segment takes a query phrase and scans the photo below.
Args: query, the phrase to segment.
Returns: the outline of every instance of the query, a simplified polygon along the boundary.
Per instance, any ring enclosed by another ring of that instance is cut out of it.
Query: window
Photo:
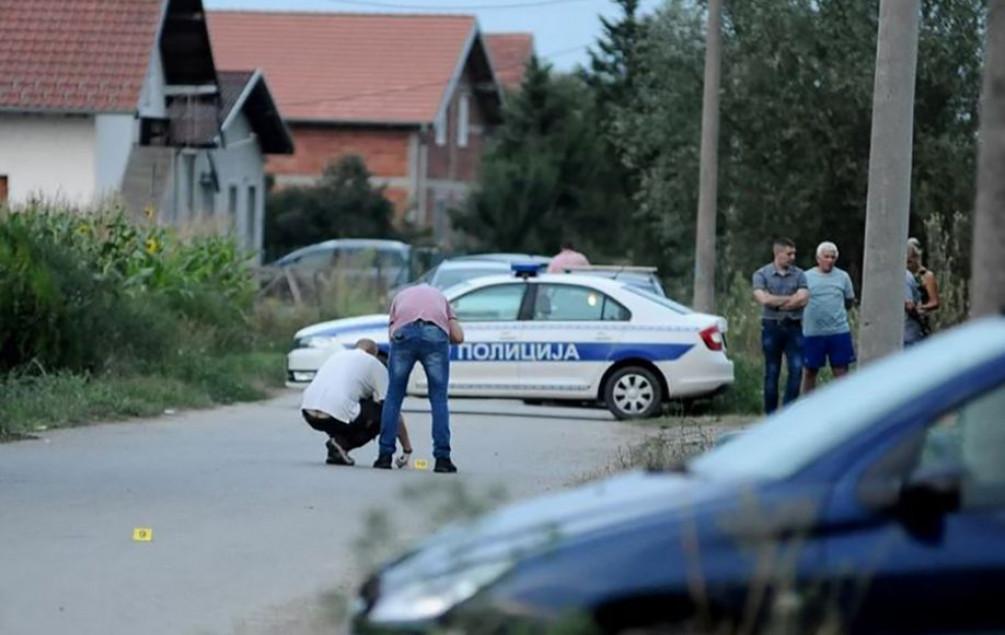
[[[469,138],[469,99],[468,95],[461,95],[459,99],[458,118],[458,130],[457,135],[459,147],[467,147]]]
[[[202,205],[202,212],[207,216],[213,216],[215,212],[215,191],[211,183],[201,183]]]
[[[964,476],[963,500],[964,506],[982,506],[986,504],[1005,505],[1005,462],[1001,458],[1005,453],[1005,385],[999,387],[940,417],[928,428],[919,458],[918,471],[928,472],[955,468],[962,469]]]
[[[435,136],[435,141],[436,145],[441,146],[445,145],[447,140],[447,113],[445,109],[437,117],[434,124]]]
[[[630,319],[630,313],[622,306],[599,291],[582,286],[541,284],[539,286],[533,313],[533,320],[550,321],[624,321]]]
[[[238,243],[246,247],[251,247],[251,237],[253,232],[253,228],[256,216],[257,198],[257,191],[255,186],[248,186],[247,211],[246,223],[244,229],[245,235],[240,238]]]
[[[228,221],[231,228],[235,227],[238,207],[238,188],[235,184],[228,187],[228,203],[227,207],[228,217]]]
[[[452,303],[455,312],[460,322],[495,321],[510,321],[518,319],[526,285],[522,283],[513,283],[492,286],[478,289],[455,299]]]
[[[9,194],[8,175],[0,175],[0,205],[4,204],[7,202]]]
[[[196,176],[195,166],[196,162],[196,155],[187,153],[183,155],[184,184],[185,190],[185,211],[189,216],[194,215],[196,209],[195,204]]]

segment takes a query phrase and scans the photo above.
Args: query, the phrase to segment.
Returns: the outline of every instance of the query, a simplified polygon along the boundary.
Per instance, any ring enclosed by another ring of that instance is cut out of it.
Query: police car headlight
[[[369,620],[378,623],[413,622],[438,618],[454,607],[471,598],[477,593],[500,578],[514,565],[509,560],[483,563],[429,579],[420,579],[397,588],[389,590],[379,598],[370,613]]]
[[[299,338],[296,342],[296,346],[299,348],[326,348],[334,346],[338,343],[338,338],[331,336],[322,336],[310,336]]]

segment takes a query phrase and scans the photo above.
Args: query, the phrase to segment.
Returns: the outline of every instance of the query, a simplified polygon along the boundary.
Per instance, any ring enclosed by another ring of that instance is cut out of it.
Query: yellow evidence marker
[[[135,528],[133,532],[133,540],[140,542],[148,542],[152,540],[152,528]]]
[[[414,462],[414,468],[420,470],[424,470],[428,469],[429,464],[426,459],[416,459]]]

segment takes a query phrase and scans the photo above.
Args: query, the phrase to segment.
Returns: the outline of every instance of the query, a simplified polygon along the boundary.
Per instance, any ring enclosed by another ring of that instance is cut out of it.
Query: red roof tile
[[[533,35],[529,33],[490,33],[484,37],[492,62],[494,70],[501,84],[508,90],[515,90],[519,88],[523,79],[526,65],[533,53]]]
[[[0,109],[100,112],[131,112],[136,110],[161,16],[163,0],[0,0]]]
[[[473,16],[431,15],[216,11],[207,14],[216,65],[218,69],[262,68],[284,117],[290,120],[345,121],[402,123],[432,122],[476,24]]]

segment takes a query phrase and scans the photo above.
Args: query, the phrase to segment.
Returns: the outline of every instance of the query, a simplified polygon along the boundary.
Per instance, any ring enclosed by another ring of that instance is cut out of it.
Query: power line
[[[321,98],[292,102],[280,103],[280,109],[292,106],[307,106],[311,105],[335,103],[362,98],[394,94],[428,86],[436,86],[444,84],[449,78],[416,83],[408,85],[351,94],[341,95],[329,98]],[[558,50],[539,56],[538,59],[552,59],[566,55],[588,47],[589,43]],[[497,73],[501,71],[510,70],[523,67],[525,62],[492,69]]]
[[[484,5],[472,4],[450,5],[412,5],[366,0],[328,0],[333,3],[340,4],[387,9],[444,11],[502,10],[548,6],[584,2],[589,0],[531,0],[524,2],[517,2],[501,4],[490,4]]]

